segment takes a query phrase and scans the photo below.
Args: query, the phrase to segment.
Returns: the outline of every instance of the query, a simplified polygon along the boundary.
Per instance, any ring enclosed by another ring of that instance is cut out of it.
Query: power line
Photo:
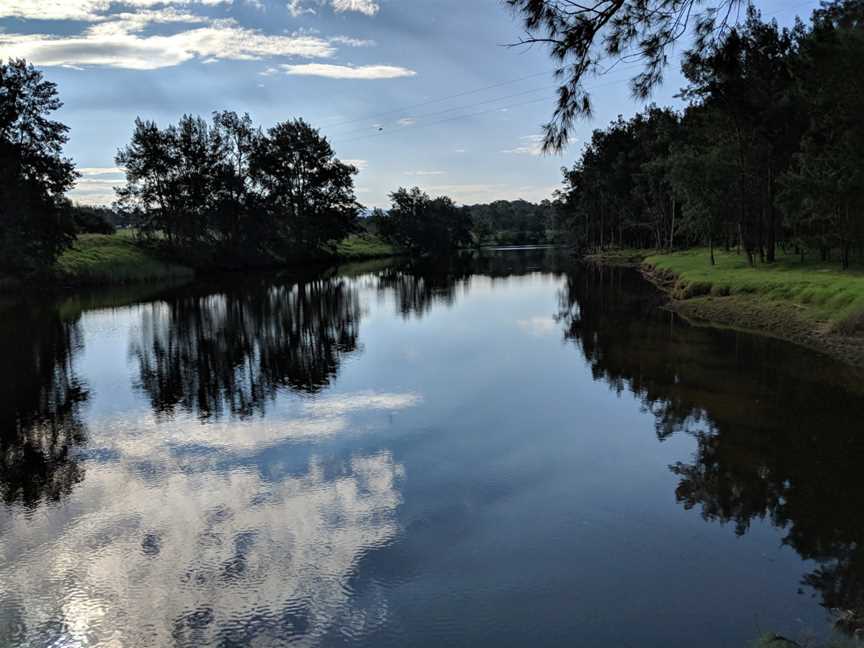
[[[545,75],[549,75],[549,70],[506,81],[438,98],[418,103],[387,111],[370,114],[364,117],[346,120],[328,124],[326,123],[320,125],[323,127],[334,127],[346,124],[354,123],[381,116],[389,115],[402,112],[427,105],[465,96],[530,79]]]
[[[543,97],[540,98],[508,105],[465,114],[412,126],[407,132],[413,131],[418,129],[471,117],[500,111],[550,100],[549,98]],[[379,132],[340,141],[339,145],[358,141],[403,132],[402,130],[391,130],[387,131]],[[629,79],[620,79],[615,81],[604,84],[599,84],[587,90],[594,90],[600,88],[619,84],[629,82]],[[482,105],[483,101],[479,103],[461,107],[464,108],[470,108],[476,105]]]
[[[335,123],[329,126],[333,127],[366,121],[375,117],[404,113],[412,108],[421,107],[477,93],[544,75],[549,75],[548,70],[515,79],[478,88],[387,111],[372,114],[365,117]],[[495,102],[544,90],[557,88],[559,84],[553,86],[546,86],[469,104],[415,116],[407,115],[413,119],[424,118]],[[546,98],[537,99],[475,112],[417,125],[412,124],[411,131],[422,128],[498,111],[546,101]],[[401,132],[401,130],[393,130],[373,133],[340,141],[340,144],[348,143]],[[814,3],[809,0],[772,13],[763,15],[772,17],[791,12]],[[630,82],[630,79],[619,79],[608,83],[586,88],[589,92],[599,88]],[[348,131],[339,135],[347,135],[364,132],[367,128],[361,128]],[[621,71],[641,67],[637,63],[620,68]]]

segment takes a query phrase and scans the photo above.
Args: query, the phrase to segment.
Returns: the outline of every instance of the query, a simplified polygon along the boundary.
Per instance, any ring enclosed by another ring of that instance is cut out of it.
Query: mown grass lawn
[[[835,329],[850,332],[859,329],[864,323],[864,270],[857,268],[845,271],[840,269],[839,264],[810,261],[801,262],[798,256],[779,256],[774,264],[759,264],[750,268],[744,255],[715,251],[716,265],[711,267],[708,249],[701,248],[668,254],[658,254],[647,257],[645,263],[654,268],[678,276],[673,294],[680,299],[708,295],[720,297],[730,295],[747,295],[756,296],[768,302],[787,302],[801,307],[802,314],[808,318],[827,322]]]

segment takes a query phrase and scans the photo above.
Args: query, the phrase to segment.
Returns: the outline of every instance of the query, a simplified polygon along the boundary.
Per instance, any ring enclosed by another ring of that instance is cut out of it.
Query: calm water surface
[[[658,308],[658,296],[633,273],[580,269],[555,250],[504,250],[434,268],[374,264],[308,277],[253,277],[181,287],[83,295],[52,304],[0,303],[0,646],[38,646],[662,646],[739,647],[768,629],[789,635],[824,634],[845,610],[864,610],[864,384],[860,375],[828,360],[773,340],[691,326]]]

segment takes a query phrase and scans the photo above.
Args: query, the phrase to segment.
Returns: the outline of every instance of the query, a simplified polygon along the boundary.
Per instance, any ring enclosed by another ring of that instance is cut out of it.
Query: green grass
[[[340,259],[349,260],[357,260],[378,258],[396,255],[397,250],[394,247],[375,236],[370,234],[365,233],[352,235],[341,241],[336,246],[335,253]]]
[[[715,251],[716,265],[711,267],[707,249],[694,249],[689,251],[649,256],[644,262],[671,279],[674,274],[673,296],[682,299],[709,295],[719,297],[730,295],[752,296],[768,302],[790,303],[799,308],[802,316],[813,321],[827,322],[833,330],[850,333],[864,331],[864,271],[857,269],[842,271],[837,263],[806,262],[802,264],[797,256],[780,256],[774,264],[760,264],[749,268],[745,256]]]
[[[191,278],[194,274],[193,269],[161,260],[151,251],[140,245],[135,241],[131,232],[121,230],[117,234],[109,235],[90,234],[79,236],[72,248],[63,253],[57,261],[56,270],[58,278],[61,282],[76,284],[121,284],[160,279],[168,280],[172,279]]]
[[[611,248],[585,255],[586,260],[604,265],[625,266],[637,266],[643,262],[647,256],[653,253],[649,250],[625,248]]]
[[[855,648],[859,648],[863,645],[855,640],[842,637],[838,637],[831,639],[826,643],[803,640],[792,640],[770,634],[764,636],[752,644],[752,648]]]

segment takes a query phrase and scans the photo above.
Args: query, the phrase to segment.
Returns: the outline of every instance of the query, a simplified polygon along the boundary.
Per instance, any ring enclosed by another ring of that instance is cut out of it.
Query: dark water
[[[0,646],[556,646],[742,646],[768,629],[791,636],[824,635],[834,623],[864,609],[864,386],[860,375],[821,357],[772,340],[688,325],[658,308],[658,296],[633,273],[580,269],[554,250],[516,250],[428,269],[379,264],[311,277],[249,277],[193,286],[85,295],[49,305],[3,303],[0,314]]]

